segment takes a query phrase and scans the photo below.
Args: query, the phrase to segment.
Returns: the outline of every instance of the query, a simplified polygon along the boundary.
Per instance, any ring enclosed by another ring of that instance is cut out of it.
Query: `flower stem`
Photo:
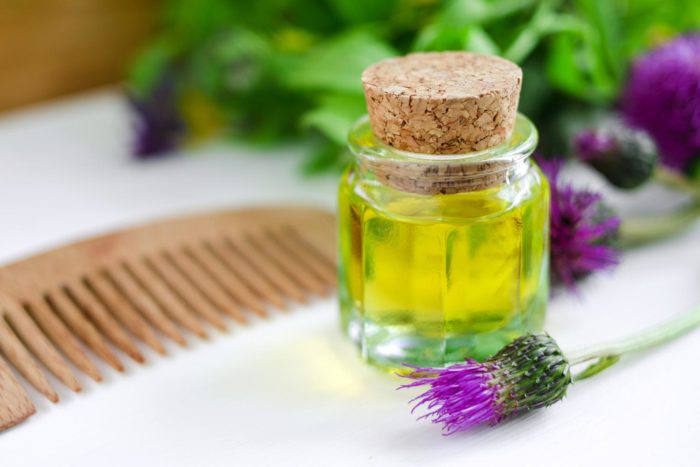
[[[663,185],[691,196],[688,204],[674,211],[657,215],[624,219],[620,231],[621,245],[626,248],[633,247],[670,236],[683,230],[692,224],[696,219],[700,218],[700,185],[682,174],[666,168],[659,166],[655,169],[653,177],[656,181]]]
[[[666,343],[686,333],[700,325],[700,305],[691,310],[655,327],[638,333],[620,341],[586,348],[567,354],[571,366],[591,361],[598,360],[592,366],[574,376],[574,380],[581,380],[593,375],[611,365],[624,355],[649,349]]]
[[[627,248],[636,246],[676,234],[693,224],[700,216],[700,198],[693,200],[690,204],[675,211],[654,216],[640,217],[624,219],[620,228],[620,239],[623,247]]]
[[[700,185],[692,181],[692,180],[680,173],[660,166],[657,166],[654,171],[653,178],[661,184],[666,186],[691,195],[697,198],[700,198]]]

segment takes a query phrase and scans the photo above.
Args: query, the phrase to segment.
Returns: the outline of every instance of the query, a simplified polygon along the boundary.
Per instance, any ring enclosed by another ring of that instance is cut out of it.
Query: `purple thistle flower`
[[[130,95],[129,99],[136,116],[135,132],[136,136],[133,148],[133,152],[136,157],[143,159],[161,155],[177,147],[182,140],[185,130],[185,125],[177,107],[177,103],[174,80],[168,76],[164,76],[149,95],[141,97]]]
[[[425,405],[429,412],[418,419],[432,418],[433,422],[444,424],[445,434],[450,434],[483,423],[496,424],[501,417],[498,411],[498,387],[487,365],[480,363],[470,358],[466,363],[453,365],[443,369],[428,369],[406,365],[414,370],[408,377],[416,380],[414,382],[401,386],[401,388],[430,385],[430,389],[410,402],[417,402],[413,409],[412,413],[419,407]]]
[[[571,380],[568,362],[554,340],[546,334],[531,335],[518,338],[482,364],[470,358],[466,363],[453,365],[446,368],[423,368],[406,365],[414,370],[406,377],[415,380],[400,387],[401,389],[426,385],[430,388],[410,402],[416,402],[412,412],[423,406],[429,411],[418,419],[430,418],[433,423],[442,424],[445,436],[483,423],[496,424],[507,418],[550,405],[562,399]]]
[[[622,99],[621,106],[627,122],[648,132],[654,139],[660,151],[662,163],[670,168],[682,171],[688,169],[693,159],[700,156],[700,33],[679,37],[643,55],[633,64]]]
[[[606,269],[619,264],[619,253],[615,246],[621,220],[604,203],[600,194],[584,190],[577,190],[571,185],[562,183],[559,179],[559,174],[564,162],[560,159],[538,159],[539,164],[550,182],[551,198],[550,225],[550,269],[553,283],[561,283],[573,290],[577,281],[586,277],[596,271]]]

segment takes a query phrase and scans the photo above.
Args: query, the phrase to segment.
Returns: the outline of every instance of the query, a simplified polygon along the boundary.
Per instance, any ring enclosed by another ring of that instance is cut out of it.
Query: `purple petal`
[[[700,154],[700,33],[679,37],[641,56],[633,65],[622,97],[621,108],[628,123],[645,130],[653,137],[661,153],[661,161],[670,168],[684,170],[688,168],[691,161]]]
[[[428,412],[419,418],[430,418],[434,423],[443,424],[444,434],[448,435],[482,423],[496,423],[500,418],[497,401],[498,393],[498,388],[488,368],[484,365],[470,358],[465,364],[458,364],[442,369],[429,369],[406,365],[413,369],[413,373],[403,376],[415,380],[401,386],[400,389],[426,385],[430,387],[425,392],[412,400],[415,404],[412,413],[419,407],[426,407]]]
[[[562,183],[559,177],[564,161],[560,159],[548,160],[538,159],[538,163],[549,179],[551,194],[550,225],[550,249],[552,278],[555,283],[561,283],[571,290],[575,290],[576,282],[597,271],[615,266],[619,261],[619,252],[613,245],[620,226],[620,219],[612,214],[611,210],[606,207],[601,194],[585,190],[577,190],[571,185]]]

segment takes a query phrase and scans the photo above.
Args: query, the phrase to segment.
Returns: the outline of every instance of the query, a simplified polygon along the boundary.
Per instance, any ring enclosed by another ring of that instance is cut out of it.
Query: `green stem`
[[[653,216],[639,217],[624,219],[620,228],[620,238],[623,248],[633,247],[670,236],[683,230],[700,218],[700,197],[676,211]]]
[[[574,375],[574,380],[581,380],[593,375],[611,365],[624,355],[643,351],[666,343],[686,333],[700,325],[700,305],[693,309],[662,324],[617,342],[590,347],[568,354],[568,359],[571,366],[595,360],[597,361],[580,373]]]
[[[680,173],[661,166],[657,166],[654,171],[653,178],[661,184],[677,190],[691,195],[696,198],[700,198],[700,186],[687,177]]]
[[[658,183],[683,193],[690,195],[691,199],[688,204],[672,212],[656,215],[624,219],[620,229],[620,239],[623,247],[633,247],[673,235],[685,229],[700,217],[700,185],[680,173],[658,165],[654,171],[653,177]]]

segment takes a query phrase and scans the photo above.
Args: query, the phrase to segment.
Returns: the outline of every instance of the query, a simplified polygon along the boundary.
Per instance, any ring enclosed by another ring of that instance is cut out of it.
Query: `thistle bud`
[[[574,141],[574,151],[580,159],[595,169],[616,187],[627,189],[635,188],[641,185],[651,177],[658,158],[656,147],[650,137],[644,132],[627,127],[621,123],[613,121],[608,126],[585,130],[577,134]]]
[[[501,419],[548,406],[562,399],[568,386],[572,382],[569,369],[569,364],[556,342],[548,334],[534,334],[521,337],[512,342],[488,360],[500,388],[497,402],[500,407]]]
[[[611,183],[619,188],[629,189],[638,187],[650,178],[658,158],[656,147],[650,137],[643,131],[632,129],[614,120],[607,126],[581,131],[574,140],[574,150],[580,159],[595,169]]]

